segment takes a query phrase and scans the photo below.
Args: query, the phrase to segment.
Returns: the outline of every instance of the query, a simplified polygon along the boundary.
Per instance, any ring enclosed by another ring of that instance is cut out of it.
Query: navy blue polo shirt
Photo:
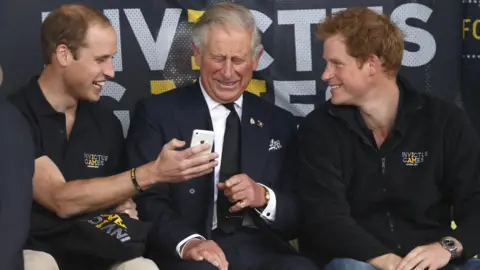
[[[122,164],[122,157],[124,145],[124,139],[121,124],[114,114],[97,102],[82,101],[78,103],[75,120],[69,137],[67,138],[66,129],[65,114],[55,111],[43,94],[38,83],[38,77],[31,80],[28,84],[16,92],[10,95],[8,99],[21,111],[28,120],[35,147],[35,159],[46,155],[58,166],[66,181],[104,177],[114,175],[124,171]],[[57,228],[61,225],[63,220],[54,213],[34,202],[32,206],[32,213],[30,233],[26,248],[53,253],[52,247],[48,239],[56,236]]]

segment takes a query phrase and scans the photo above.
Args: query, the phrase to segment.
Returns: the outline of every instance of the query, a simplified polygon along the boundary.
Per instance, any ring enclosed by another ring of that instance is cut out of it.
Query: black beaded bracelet
[[[130,175],[131,177],[132,182],[136,190],[140,192],[143,192],[143,190],[138,183],[136,177],[136,168],[132,168],[131,171]]]

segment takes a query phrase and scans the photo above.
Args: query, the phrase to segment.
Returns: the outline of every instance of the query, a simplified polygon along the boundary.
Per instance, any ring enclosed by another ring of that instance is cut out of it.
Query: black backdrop
[[[411,80],[418,88],[432,93],[466,108],[474,123],[480,122],[480,97],[475,88],[480,77],[476,68],[480,63],[480,26],[476,24],[480,13],[479,0],[417,0],[261,0],[235,1],[245,5],[253,11],[259,27],[263,33],[263,43],[266,50],[249,90],[301,117],[311,111],[315,105],[328,98],[328,90],[320,78],[325,62],[321,59],[322,43],[315,40],[315,25],[325,16],[338,9],[356,6],[367,6],[387,14],[397,23],[405,34],[406,48],[401,73]],[[107,84],[102,94],[102,101],[112,108],[121,121],[126,132],[129,124],[130,112],[136,102],[142,97],[167,91],[173,87],[188,83],[197,78],[199,72],[192,63],[190,32],[192,24],[208,4],[219,1],[197,0],[144,0],[128,1],[106,0],[100,1],[84,0],[79,2],[84,2],[103,10],[112,21],[119,37],[118,54],[114,60],[116,75],[113,81]],[[5,96],[27,82],[30,77],[39,73],[42,67],[39,45],[39,28],[45,14],[66,1],[54,0],[31,1],[19,0],[0,0],[0,73],[4,74],[0,81],[0,96]]]

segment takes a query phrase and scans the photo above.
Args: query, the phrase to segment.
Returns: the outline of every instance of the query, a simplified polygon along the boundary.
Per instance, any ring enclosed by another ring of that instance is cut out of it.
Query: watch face
[[[445,246],[447,246],[449,248],[455,248],[455,243],[454,241],[449,239],[445,239],[443,242]]]

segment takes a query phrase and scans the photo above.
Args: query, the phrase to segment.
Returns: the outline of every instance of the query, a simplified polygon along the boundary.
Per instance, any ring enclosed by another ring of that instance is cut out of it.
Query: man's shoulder
[[[27,120],[21,112],[17,108],[17,107],[7,100],[0,100],[0,129],[4,129],[0,134],[0,141],[4,142],[3,146],[17,147],[16,151],[21,151],[21,149],[26,149],[32,145],[32,136],[30,132],[30,128]],[[4,152],[7,149],[3,149]]]
[[[327,124],[327,123],[331,125],[332,124],[338,123],[340,120],[334,117],[333,115],[332,109],[336,108],[341,109],[345,106],[337,106],[332,104],[330,100],[323,103],[319,104],[316,105],[315,109],[306,115],[302,122],[302,124],[308,124],[319,125],[319,126]]]
[[[251,103],[250,106],[255,107],[253,108],[261,110],[279,120],[292,119],[294,118],[293,114],[289,111],[276,105],[273,103],[263,98],[251,93],[246,91],[244,94],[244,98],[248,98]]]
[[[420,112],[426,114],[428,119],[435,123],[442,123],[449,120],[453,117],[464,117],[464,113],[460,106],[455,103],[433,95],[429,93],[421,93],[419,94],[423,101],[423,106]]]
[[[28,110],[29,105],[27,104],[29,103],[28,98],[27,92],[28,90],[28,85],[26,85],[18,89],[9,95],[7,96],[7,100],[13,105],[21,112],[24,114],[26,114]]]
[[[195,84],[189,84],[189,85],[178,87],[163,93],[149,96],[139,100],[138,104],[150,109],[155,109],[170,108],[175,106],[179,102],[188,97],[189,92],[195,88]]]
[[[424,100],[427,109],[431,110],[435,110],[439,111],[443,110],[452,111],[457,111],[462,109],[454,103],[446,100],[437,96],[435,96],[429,93],[422,93],[420,94]]]
[[[10,101],[6,99],[2,99],[1,101],[0,99],[0,112],[2,117],[6,115],[7,114],[12,116],[16,116],[20,115],[19,111]]]
[[[421,115],[426,116],[426,121],[431,121],[431,123],[435,123],[442,122],[450,118],[452,114],[462,113],[462,109],[458,105],[451,101],[429,92],[424,91],[414,86],[407,79],[402,76],[398,76],[398,81],[399,85],[404,89],[404,102],[411,103],[404,106],[410,110],[412,109],[412,104],[414,106],[418,106],[419,110],[415,111]]]
[[[26,120],[19,109],[10,101],[6,99],[4,99],[0,101],[0,125],[3,126],[12,124],[13,125],[18,127],[24,125],[25,122],[26,124]]]

